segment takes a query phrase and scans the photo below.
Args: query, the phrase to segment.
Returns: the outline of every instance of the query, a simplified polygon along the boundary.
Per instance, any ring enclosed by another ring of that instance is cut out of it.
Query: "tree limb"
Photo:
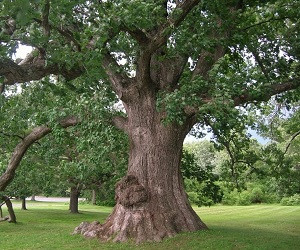
[[[49,18],[50,6],[50,2],[49,0],[45,0],[45,4],[42,12],[42,24],[44,32],[44,35],[47,37],[51,36],[50,35],[50,29]]]
[[[56,64],[54,65],[49,65],[45,66],[45,61],[41,57],[37,56],[38,57],[32,57],[32,60],[28,61],[24,60],[19,65],[12,60],[6,58],[0,59],[0,76],[4,76],[4,85],[12,85],[16,83],[20,83],[27,82],[34,80],[39,80],[46,76],[51,74],[58,75],[63,75],[67,80],[71,80],[76,78],[83,73],[82,69],[75,67],[72,69],[68,70]]]
[[[270,85],[265,87],[263,93],[259,94],[255,93],[250,93],[250,89],[248,90],[244,90],[242,95],[237,96],[233,97],[234,103],[235,106],[239,106],[243,104],[256,102],[267,101],[273,96],[287,91],[294,90],[300,87],[300,79],[293,79],[295,80],[288,81],[284,83]]]
[[[262,61],[262,60],[259,55],[257,51],[253,49],[248,46],[248,48],[252,54],[254,56],[255,60],[259,66],[264,75],[268,81],[270,81],[269,74],[269,73],[265,67],[265,66]]]
[[[120,29],[126,32],[132,36],[139,44],[144,45],[148,43],[149,41],[149,39],[148,34],[139,29],[132,29],[128,28],[124,23],[120,26]]]
[[[201,1],[202,0],[186,0],[181,2],[181,3],[177,5],[173,12],[177,13],[176,17],[172,17],[172,15],[170,15],[166,22],[159,27],[158,31],[151,40],[150,47],[150,53],[152,53],[162,46],[167,42],[169,37],[174,29],[178,27],[194,7],[198,5]]]
[[[74,43],[78,51],[81,51],[81,46],[77,40],[75,38],[73,34],[70,30],[66,29],[59,28],[54,26],[50,24],[48,24],[50,30],[50,28],[57,31],[58,32],[70,42]],[[35,18],[33,20],[38,23],[42,25],[43,27],[43,21],[39,19]]]
[[[300,135],[300,130],[298,131],[292,135],[292,136],[289,142],[286,147],[283,155],[285,155],[286,154],[288,150],[291,145],[292,141],[299,135]]]
[[[208,74],[211,69],[216,62],[225,55],[225,50],[221,45],[217,46],[214,52],[203,51],[200,55],[198,59],[194,71],[193,69],[193,74],[192,79],[199,75],[203,77],[206,80],[208,80]]]
[[[24,138],[15,148],[15,149],[11,157],[6,170],[2,175],[0,178],[0,191],[4,191],[5,189],[8,185],[13,179],[15,174],[15,172],[19,165],[23,157],[30,146],[48,134],[52,132],[51,128],[45,125],[37,127],[36,127],[26,136]],[[61,120],[59,123],[63,128],[66,128],[78,124],[79,122],[78,118],[74,117],[75,116],[71,116]]]
[[[154,34],[152,36],[149,40],[148,43],[142,46],[139,57],[137,61],[137,71],[136,78],[139,85],[144,84],[151,86],[150,67],[152,55],[160,48],[165,45],[166,45],[168,40],[174,29],[178,27],[189,13],[196,5],[200,3],[201,0],[186,0],[178,4],[171,15],[169,15],[165,22],[154,30]]]
[[[5,136],[12,137],[16,137],[23,140],[25,138],[21,136],[16,134],[9,134],[2,131],[0,131],[0,135],[1,134]]]
[[[125,88],[129,86],[131,82],[131,80],[125,73],[119,72],[117,71],[120,70],[120,67],[116,61],[113,57],[109,52],[106,52],[103,58],[102,65],[104,69],[108,76],[113,88],[121,100],[125,99],[124,98],[124,94]]]

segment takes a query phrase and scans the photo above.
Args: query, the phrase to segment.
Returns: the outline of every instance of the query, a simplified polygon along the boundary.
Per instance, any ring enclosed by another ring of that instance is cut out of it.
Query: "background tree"
[[[213,154],[215,153],[210,146],[214,146],[207,141],[201,141],[203,142],[186,145],[184,147],[181,165],[181,169],[184,180],[185,188],[191,202],[192,203],[198,206],[210,206],[221,201],[222,195],[220,188],[215,182],[219,180],[218,175],[213,173],[216,166],[211,164],[213,158],[210,158],[211,155],[202,154],[203,152],[207,151]],[[197,148],[201,149],[200,154],[196,155],[185,149],[194,149],[193,151],[197,152]],[[203,147],[195,147],[196,146],[205,146]]]
[[[299,120],[299,107],[298,103],[293,106],[288,105],[288,113],[284,115],[283,112],[287,112],[283,104],[278,103],[275,105],[280,105],[281,109],[271,109],[269,108],[263,111],[269,119],[259,119],[258,127],[264,136],[271,139],[270,143],[266,146],[261,154],[261,159],[264,171],[269,178],[269,182],[266,184],[271,188],[270,192],[274,192],[281,198],[284,196],[290,196],[294,194],[299,194],[300,190],[299,182],[298,181],[300,172],[299,171],[299,137],[300,133]]]

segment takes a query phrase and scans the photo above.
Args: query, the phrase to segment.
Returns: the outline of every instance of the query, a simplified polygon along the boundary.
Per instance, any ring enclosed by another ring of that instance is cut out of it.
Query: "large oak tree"
[[[127,241],[130,237],[139,242],[153,240],[157,241],[183,231],[194,231],[207,228],[190,206],[183,188],[182,178],[179,170],[183,141],[186,135],[196,123],[202,126],[214,123],[217,130],[227,129],[240,118],[238,106],[248,107],[252,103],[258,104],[276,95],[282,100],[287,97],[296,99],[300,84],[298,72],[299,62],[299,2],[291,0],[252,1],[248,0],[169,0],[125,1],[121,0],[91,1],[48,0],[14,1],[1,1],[1,47],[0,74],[2,78],[1,92],[11,85],[39,80],[50,75],[62,76],[67,86],[78,92],[82,91],[95,81],[104,85],[108,83],[123,104],[126,114],[112,119],[116,126],[126,132],[131,142],[127,176],[116,185],[116,206],[104,225],[83,223],[75,231],[90,237],[98,237],[104,240]],[[21,61],[12,61],[12,55],[19,43],[36,48],[27,58]]]

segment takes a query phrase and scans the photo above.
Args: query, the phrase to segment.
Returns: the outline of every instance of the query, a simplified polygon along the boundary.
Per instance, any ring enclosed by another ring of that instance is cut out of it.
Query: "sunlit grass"
[[[101,207],[89,205],[80,205],[81,214],[70,214],[68,210],[68,204],[61,203],[39,202],[28,202],[28,211],[20,211],[20,203],[15,202],[14,205],[18,221],[16,225],[5,222],[0,222],[0,249],[118,249],[234,249],[300,249],[300,206],[290,207],[275,205],[235,206],[215,206],[208,208],[194,208],[205,223],[209,226],[210,230],[191,233],[183,233],[171,239],[167,239],[161,243],[148,243],[137,246],[129,244],[101,243],[96,239],[88,240],[79,235],[70,235],[75,227],[83,221],[91,221],[98,220],[102,223],[113,209],[108,207]]]

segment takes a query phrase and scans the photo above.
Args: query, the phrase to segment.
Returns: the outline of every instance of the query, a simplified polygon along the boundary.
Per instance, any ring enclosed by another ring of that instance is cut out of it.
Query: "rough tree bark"
[[[78,206],[78,201],[80,193],[80,191],[77,187],[73,186],[71,187],[70,198],[70,212],[73,213],[79,213]]]
[[[128,108],[128,119],[126,129],[130,139],[130,153],[128,173],[116,186],[116,205],[113,212],[102,226],[96,222],[90,224],[83,223],[75,229],[75,233],[81,233],[87,237],[98,237],[104,240],[125,241],[131,238],[135,239],[137,243],[145,241],[159,241],[165,237],[170,237],[180,232],[189,231],[195,231],[207,228],[193,210],[190,205],[183,187],[183,182],[179,167],[182,153],[183,140],[193,124],[193,119],[189,120],[183,125],[172,124],[168,126],[164,126],[161,122],[163,115],[155,110],[155,93],[151,91],[135,99]]]

